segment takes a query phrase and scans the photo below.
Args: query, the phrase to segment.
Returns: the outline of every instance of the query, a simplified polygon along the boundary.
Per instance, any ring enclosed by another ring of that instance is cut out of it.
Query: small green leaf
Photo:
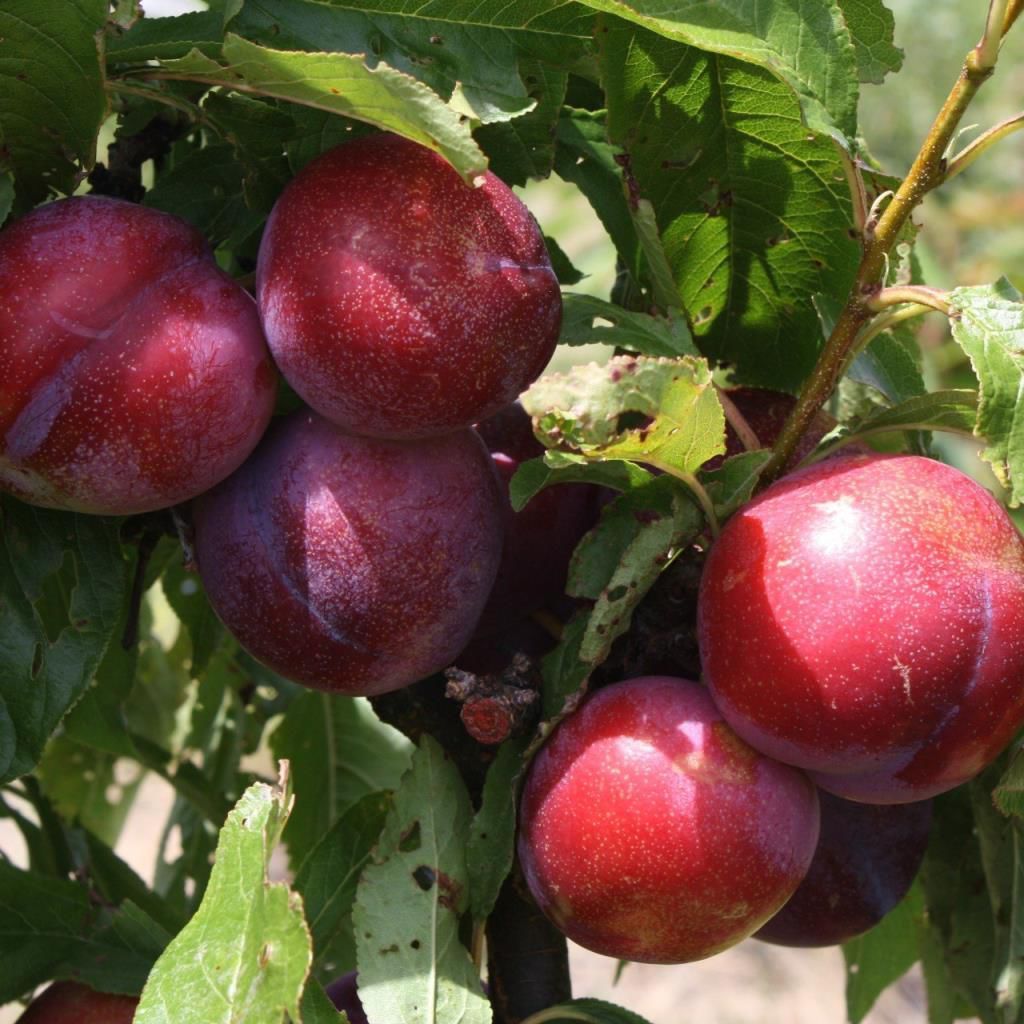
[[[433,91],[416,80],[383,64],[368,69],[361,56],[344,53],[307,53],[276,50],[256,45],[236,35],[228,34],[223,45],[224,66],[195,50],[183,58],[163,62],[163,68],[183,78],[230,87],[237,84],[259,95],[279,98],[362,120],[398,134],[441,153],[468,182],[486,170],[486,161],[472,137],[467,123]]]
[[[975,391],[950,389],[932,392],[909,399],[896,406],[871,415],[861,421],[854,429],[843,435],[836,441],[828,441],[817,454],[828,452],[839,446],[870,435],[898,430],[940,430],[971,436],[977,413],[978,397]]]
[[[0,227],[5,222],[12,208],[14,200],[14,184],[13,179],[10,174],[0,173]]]
[[[999,480],[1010,489],[1011,504],[1018,505],[1024,497],[1024,298],[1007,280],[1003,279],[992,285],[954,289],[950,297],[952,334],[955,340],[967,353],[980,383],[980,399],[975,432],[988,442],[983,457],[990,462]]]
[[[702,472],[699,477],[714,506],[716,515],[721,523],[750,500],[760,478],[761,472],[772,454],[767,450],[755,450],[742,453],[729,458],[717,469]]]
[[[1004,815],[1024,818],[1024,748],[1018,748],[1013,755],[1005,772],[992,793],[992,798],[995,805]]]
[[[562,636],[557,646],[544,657],[541,664],[543,681],[542,704],[543,717],[547,721],[553,721],[570,709],[587,680],[593,668],[591,664],[584,662],[580,656],[580,648],[588,623],[588,613],[578,612],[563,628]]]
[[[849,1024],[859,1024],[868,1013],[880,994],[891,984],[900,978],[918,959],[918,933],[924,913],[924,900],[920,886],[915,885],[907,896],[877,925],[865,934],[849,941],[842,946],[847,966],[846,1000]]]
[[[144,63],[148,61],[182,58],[195,48],[212,57],[218,53],[223,39],[223,17],[212,10],[169,17],[146,17],[138,19],[127,32],[112,37],[107,43],[106,54],[109,63]]]
[[[309,979],[303,992],[301,1007],[301,1018],[302,1024],[348,1024],[347,1017],[335,1008],[321,985],[314,979]]]
[[[649,481],[652,474],[633,463],[619,460],[611,462],[588,462],[584,456],[550,449],[544,456],[521,463],[509,484],[510,498],[513,508],[517,511],[524,507],[536,494],[549,486],[564,483],[588,483],[621,491],[628,491]]]
[[[393,803],[386,793],[370,793],[350,806],[331,829],[327,831],[309,853],[296,875],[294,886],[302,895],[313,941],[315,958],[318,962],[336,938],[341,927],[348,922],[355,896],[359,876],[381,831]]]
[[[361,997],[369,1019],[383,1021],[422,1021],[428,1023],[459,1020],[462,1024],[491,1024],[491,1007],[482,992],[477,970],[459,939],[459,918],[468,906],[468,879],[464,856],[472,810],[464,782],[435,740],[425,735],[399,788],[378,845],[359,882],[354,918]]]
[[[270,744],[276,758],[290,760],[296,805],[284,834],[291,862],[297,867],[348,806],[368,793],[395,789],[409,764],[412,746],[402,734],[379,720],[367,700],[306,691],[292,701],[283,720],[271,737]]]
[[[270,882],[267,873],[271,855],[280,837],[292,802],[285,777],[277,789],[260,782],[251,786],[228,816],[218,842],[216,859],[203,902],[190,922],[166,949],[149,975],[135,1019],[136,1024],[279,1024],[285,1012],[299,1020],[299,1003],[312,958],[310,938],[304,922],[301,899],[283,884]]]
[[[674,360],[619,356],[603,364],[578,365],[566,374],[542,377],[522,397],[523,405],[539,423],[539,430],[555,443],[571,446],[590,459],[620,459],[649,464],[675,474],[694,474],[705,461],[725,451],[725,418],[712,383],[710,370],[704,361],[687,357]],[[643,425],[623,428],[623,421],[640,418]]]
[[[574,345],[601,343],[612,345],[642,355],[659,357],[698,356],[691,334],[684,319],[673,311],[661,316],[630,312],[612,303],[587,295],[570,293],[563,296],[563,318],[560,341],[565,344]],[[595,324],[595,320],[606,320],[609,324]]]
[[[198,677],[205,671],[211,657],[224,635],[224,629],[213,610],[197,573],[186,570],[180,559],[176,559],[165,571],[161,579],[162,588],[167,600],[188,632],[191,643],[191,674]]]
[[[477,922],[485,921],[492,911],[503,883],[513,864],[519,776],[524,768],[524,755],[529,741],[525,738],[515,738],[502,744],[486,775],[480,809],[473,818],[466,848],[466,863],[470,884],[470,911]]]

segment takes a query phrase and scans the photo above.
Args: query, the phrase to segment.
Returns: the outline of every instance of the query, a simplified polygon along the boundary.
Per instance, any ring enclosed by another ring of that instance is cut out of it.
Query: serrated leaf
[[[939,430],[972,436],[978,405],[978,397],[975,391],[950,389],[932,392],[909,399],[893,407],[871,414],[860,421],[855,428],[832,441],[828,441],[817,451],[816,456],[824,454],[844,444],[875,434],[899,430]]]
[[[755,450],[738,454],[725,460],[721,466],[715,469],[703,471],[700,475],[700,480],[713,504],[718,521],[723,521],[751,499],[760,478],[761,472],[772,454],[767,450]]]
[[[628,461],[590,462],[583,456],[549,449],[544,456],[521,463],[509,484],[510,501],[514,510],[519,511],[538,493],[549,486],[565,483],[588,483],[621,491],[626,491],[643,484],[651,479],[651,473]]]
[[[525,59],[520,66],[520,74],[532,101],[536,104],[531,111],[510,120],[483,125],[474,135],[489,159],[491,170],[510,185],[524,185],[529,179],[549,176],[555,157],[554,135],[567,89],[568,74],[541,61]]]
[[[128,584],[126,566],[118,540],[118,522],[107,518],[42,510],[0,495],[0,741],[0,781],[15,778],[31,770],[41,756],[44,745],[69,707],[79,698],[94,674],[119,622]]]
[[[893,45],[894,21],[893,15],[881,0],[837,0],[855,46],[859,81],[867,83],[881,84],[888,73],[898,71],[902,65],[904,55],[901,49]]]
[[[617,1005],[593,998],[578,998],[544,1010],[546,1024],[611,1024],[650,1024],[646,1019],[631,1011]]]
[[[277,50],[256,45],[236,35],[228,34],[223,45],[224,66],[195,50],[183,58],[161,62],[163,67],[176,77],[230,87],[238,84],[255,94],[283,99],[361,120],[398,134],[442,154],[468,182],[486,170],[486,161],[471,136],[468,124],[432,90],[415,79],[383,64],[369,69],[361,57],[343,53],[309,53]]]
[[[216,859],[203,901],[192,920],[171,943],[150,972],[134,1021],[142,1024],[280,1024],[285,1011],[298,1020],[300,999],[312,959],[310,936],[304,923],[301,899],[284,884],[270,882],[267,873],[271,854],[279,839],[290,809],[291,795],[285,778],[276,789],[262,783],[251,785],[228,816],[218,841]]]
[[[367,700],[306,691],[292,701],[283,720],[271,737],[270,744],[276,758],[290,760],[296,805],[284,835],[292,864],[298,866],[347,806],[369,793],[396,788],[409,763],[412,745],[401,733],[380,721]]]
[[[647,356],[672,358],[687,355],[698,356],[688,325],[677,311],[670,311],[665,315],[651,315],[628,311],[617,305],[589,295],[569,293],[563,296],[563,317],[560,342],[569,345],[604,343]],[[596,324],[595,320],[606,320],[609,324]]]
[[[468,905],[468,882],[464,854],[472,814],[468,794],[457,770],[431,736],[425,734],[397,793],[378,846],[359,882],[353,917],[356,937],[360,995],[369,1018],[382,1021],[411,1021],[434,1024],[457,1020],[464,1024],[491,1024],[491,1008],[481,990],[478,972],[458,937],[459,918]]]
[[[672,4],[651,0],[581,0],[593,8],[616,15],[654,32],[679,52],[679,43],[758,66],[786,85],[789,92],[799,99],[804,122],[816,130],[852,138],[855,133],[858,96],[854,47],[838,6],[813,0],[779,0],[771,5],[749,3],[744,0],[723,0],[711,7],[699,0],[684,0]]]
[[[486,775],[480,809],[473,817],[465,853],[470,887],[470,911],[475,921],[482,922],[488,918],[497,900],[500,889],[513,864],[519,778],[525,766],[524,756],[528,745],[528,737],[511,739],[502,744]]]
[[[673,360],[619,356],[602,365],[592,364],[577,366],[565,374],[543,376],[522,397],[523,405],[538,423],[539,431],[554,443],[569,445],[590,459],[621,459],[649,464],[677,475],[694,474],[705,461],[724,451],[725,418],[713,386],[709,368],[703,360],[688,358]],[[623,429],[620,421],[630,413],[646,419],[641,427]]]
[[[980,398],[975,432],[988,443],[982,455],[991,465],[1000,481],[1009,488],[1011,504],[1018,505],[1024,497],[1024,299],[1008,280],[1003,279],[992,285],[954,289],[950,296],[952,336],[968,355],[980,384]]]
[[[542,694],[542,714],[546,722],[557,718],[570,708],[586,682],[593,668],[591,664],[584,662],[580,656],[580,647],[588,624],[588,613],[579,612],[564,626],[559,644],[543,658],[541,664],[543,685]]]
[[[219,50],[223,39],[224,17],[212,10],[167,17],[145,17],[136,21],[128,31],[112,37],[106,45],[106,56],[110,63],[142,63],[153,60],[163,60],[184,57],[195,48],[213,58]]]
[[[670,477],[663,476],[618,498],[603,510],[599,524],[580,543],[572,559],[567,588],[569,593],[594,599],[580,645],[579,658],[594,667],[606,658],[614,640],[628,629],[633,611],[683,544],[695,537],[703,527],[703,517],[679,483]]]
[[[247,4],[232,24],[232,30],[253,41],[280,49],[359,54],[370,68],[383,64],[422,82],[462,112],[483,123],[501,122],[526,112],[535,105],[517,71],[518,55],[513,39],[506,32],[478,25],[461,24],[452,18],[414,17],[366,9],[373,5],[305,0],[263,0],[257,5]]]
[[[610,23],[601,40],[610,139],[620,145],[632,206],[648,200],[656,218],[664,250],[699,348],[709,357],[734,366],[737,382],[795,391],[815,364],[823,339],[810,298],[817,293],[847,294],[859,262],[859,247],[850,236],[851,205],[843,162],[832,139],[809,132],[789,88],[764,70],[728,57],[684,47],[649,32]],[[819,12],[828,17],[826,5],[814,3]],[[778,7],[765,5],[763,17]]]
[[[846,1001],[849,1024],[860,1024],[882,992],[904,974],[918,959],[918,935],[925,910],[923,894],[920,885],[915,885],[904,899],[873,928],[866,933],[845,943],[842,948],[847,967]]]
[[[871,386],[894,404],[924,393],[926,389],[920,361],[920,349],[914,336],[908,331],[884,332],[872,340],[865,351],[858,354],[847,372],[854,381]]]
[[[315,960],[320,961],[338,934],[339,928],[347,922],[354,902],[359,875],[379,837],[392,803],[390,796],[382,793],[371,793],[351,805],[331,829],[327,831],[305,859],[296,875],[294,886],[302,895],[313,942]]]
[[[605,110],[594,112],[569,108],[563,110],[556,129],[555,171],[562,179],[575,185],[587,199],[614,244],[619,262],[625,273],[638,283],[642,281],[641,250],[632,215],[624,193],[622,170],[617,160],[621,150],[608,141]]]
[[[100,53],[100,42],[109,7],[107,0],[4,0],[0,16],[0,170],[12,170],[20,200],[27,206],[36,203],[52,191],[72,192],[79,174],[92,166],[97,135],[107,109]]]

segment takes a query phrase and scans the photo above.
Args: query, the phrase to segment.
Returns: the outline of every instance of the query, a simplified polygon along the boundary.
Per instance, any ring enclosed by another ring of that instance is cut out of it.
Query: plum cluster
[[[735,514],[709,549],[701,578],[695,623],[705,687],[681,678],[643,677],[600,687],[555,729],[530,766],[521,801],[519,856],[531,892],[554,923],[574,941],[608,956],[659,963],[685,962],[709,956],[751,934],[766,941],[797,946],[831,945],[858,935],[877,923],[908,891],[927,849],[932,797],[971,779],[997,756],[1024,722],[1024,539],[995,498],[965,474],[928,458],[854,451],[784,477]],[[783,419],[750,393],[732,393],[769,444]]]
[[[517,576],[515,531],[538,529],[529,516],[513,521],[500,469],[508,460],[496,449],[521,447],[521,410],[491,428],[495,460],[471,425],[498,415],[540,373],[556,345],[561,315],[560,291],[538,226],[509,188],[490,172],[471,187],[436,153],[393,135],[376,134],[352,140],[312,161],[283,191],[268,220],[258,257],[255,300],[218,267],[202,236],[178,218],[143,206],[93,196],[61,200],[32,212],[0,234],[0,487],[36,505],[124,516],[191,501],[198,567],[216,612],[249,652],[290,679],[334,692],[365,696],[401,687],[447,666],[469,641],[500,572],[489,619],[563,585],[567,553],[550,561],[555,580],[522,580]],[[308,407],[272,422],[278,369]],[[561,551],[583,531],[570,508],[552,534],[552,549]]]

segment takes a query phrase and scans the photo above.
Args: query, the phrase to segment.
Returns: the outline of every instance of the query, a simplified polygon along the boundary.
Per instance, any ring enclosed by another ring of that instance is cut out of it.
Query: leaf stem
[[[747,451],[755,450],[761,448],[762,446],[756,434],[738,408],[728,395],[727,391],[715,385],[715,389],[720,403],[723,409],[726,419]]]
[[[943,181],[948,181],[963,171],[980,156],[999,141],[1017,131],[1024,130],[1024,111],[1000,122],[985,132],[968,145],[958,154],[948,161]]]
[[[866,306],[874,312],[881,312],[895,306],[910,304],[929,307],[948,316],[950,312],[949,294],[941,290],[919,285],[901,285],[883,288],[865,302]]]
[[[944,155],[971,101],[992,73],[998,54],[999,40],[1019,13],[1022,0],[991,0],[984,34],[980,42],[967,54],[961,72],[934,121],[909,171],[893,197],[879,216],[877,225],[865,240],[864,251],[851,291],[815,366],[808,378],[797,402],[781,431],[772,454],[762,474],[760,486],[764,487],[785,470],[799,441],[819,408],[827,401],[847,364],[849,355],[873,312],[871,302],[881,292],[888,255],[914,210],[928,193],[945,179],[946,169]]]

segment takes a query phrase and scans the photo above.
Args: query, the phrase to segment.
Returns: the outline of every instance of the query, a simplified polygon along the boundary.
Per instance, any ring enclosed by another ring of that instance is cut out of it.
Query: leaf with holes
[[[481,989],[478,972],[459,938],[459,918],[467,908],[469,899],[465,852],[472,811],[463,779],[435,740],[425,734],[397,793],[379,842],[360,878],[353,915],[361,996],[369,1019],[384,1021],[412,1021],[434,1024],[457,1020],[464,1024],[491,1024],[491,1008]]]

